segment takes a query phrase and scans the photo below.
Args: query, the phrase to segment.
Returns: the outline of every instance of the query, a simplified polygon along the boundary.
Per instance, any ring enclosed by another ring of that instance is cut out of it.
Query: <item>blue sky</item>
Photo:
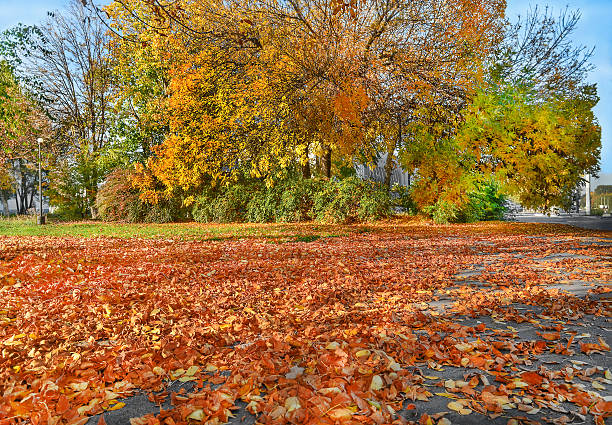
[[[602,173],[612,173],[612,23],[612,0],[507,0],[508,4],[507,15],[513,22],[519,14],[523,14],[531,7],[536,5],[541,6],[549,5],[556,14],[567,6],[581,11],[582,16],[577,28],[572,37],[575,42],[591,47],[596,47],[592,61],[596,68],[591,74],[589,80],[597,84],[599,95],[601,99],[595,110],[596,114],[602,127],[602,152],[601,163]],[[44,19],[48,10],[60,9],[66,5],[69,0],[0,0],[0,30],[12,27],[20,22],[27,24],[35,24]]]

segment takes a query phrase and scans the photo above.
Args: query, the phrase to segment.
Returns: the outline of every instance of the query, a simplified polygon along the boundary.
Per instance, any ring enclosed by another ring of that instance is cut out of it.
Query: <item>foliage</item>
[[[314,215],[313,211],[316,194],[321,191],[325,181],[320,179],[294,179],[284,183],[277,212],[278,221],[289,222],[309,221],[314,219]]]
[[[53,135],[57,164],[53,164],[53,174],[66,180],[50,178],[50,188],[55,191],[54,199],[60,209],[90,217],[96,217],[95,200],[98,186],[104,179],[106,173],[117,165],[106,150],[113,144],[109,136],[111,77],[109,70],[109,41],[107,29],[93,11],[89,10],[80,1],[72,0],[64,11],[48,14],[46,22],[29,35],[28,43],[17,49],[21,62],[20,68],[25,69],[35,83],[35,98],[39,101],[39,105],[53,121]],[[76,193],[80,193],[84,200],[70,198]]]
[[[599,185],[595,188],[594,193],[595,195],[604,194],[612,194],[612,185]]]
[[[233,222],[237,221],[260,222],[290,222],[316,220],[323,222],[340,223],[370,220],[386,217],[390,214],[391,201],[387,192],[375,183],[361,180],[355,177],[351,177],[342,180],[294,179],[278,182],[271,187],[255,182],[231,185],[216,191],[209,190],[197,197],[191,215],[198,222]]]
[[[419,210],[413,199],[410,186],[403,186],[395,183],[391,189],[390,193],[391,199],[393,206],[401,212],[406,212],[410,214],[414,214]]]
[[[394,133],[392,126],[415,120],[414,110],[444,109],[447,116],[455,116],[482,76],[482,64],[500,34],[504,1],[463,1],[458,7],[433,1],[401,2],[386,6],[375,1],[355,2],[348,10],[331,12],[327,0],[281,3],[264,1],[257,4],[216,5],[209,8],[197,2],[180,1],[166,6],[166,14],[146,0],[132,0],[125,2],[114,2],[106,9],[117,35],[114,40],[117,75],[125,77],[119,88],[119,97],[133,99],[145,93],[151,103],[162,105],[161,121],[169,123],[165,140],[155,148],[147,164],[152,174],[164,187],[147,190],[164,193],[165,197],[190,197],[202,192],[206,186],[229,183],[251,178],[264,179],[268,185],[286,178],[290,171],[303,165],[305,178],[310,176],[310,155],[320,156],[318,173],[330,178],[333,153],[335,160],[372,156],[382,140]],[[394,115],[402,116],[391,125],[381,125]],[[135,101],[135,111],[146,110],[141,102]],[[161,196],[147,193],[146,199],[155,200]],[[421,15],[419,20],[406,18]],[[133,55],[136,64],[128,63]]]
[[[506,210],[506,205],[507,198],[500,190],[499,185],[492,181],[487,181],[477,184],[475,190],[468,194],[468,202],[461,208],[456,217],[458,222],[469,222],[495,220],[501,220]]]
[[[212,190],[207,190],[195,200],[195,204],[192,210],[192,216],[196,221],[205,222],[240,222],[245,220],[247,216],[247,208],[249,201],[255,194],[253,185],[243,185],[237,184],[226,188],[214,191]]]
[[[465,166],[462,160],[462,154],[454,139],[448,137],[449,127],[444,124],[433,124],[428,128],[419,125],[413,131],[419,137],[419,141],[406,148],[402,153],[401,160],[410,169],[419,170],[410,187],[410,195],[418,209],[435,218],[436,222],[446,222],[454,220],[458,211],[468,200],[468,193],[474,189],[474,177]]]
[[[443,199],[439,199],[434,205],[427,206],[422,209],[426,214],[430,215],[433,220],[435,224],[445,224],[456,221],[458,216],[459,210],[459,206],[448,201]]]
[[[96,198],[96,204],[100,218],[105,221],[118,221],[137,222],[142,217],[143,203],[139,198],[139,194],[138,190],[134,188],[131,181],[133,174],[125,169],[116,169],[108,175],[98,192]]]
[[[39,164],[37,139],[41,137],[45,140],[41,146],[43,154],[42,159],[43,167],[48,166],[53,157],[54,142],[49,139],[50,129],[50,123],[48,118],[41,110],[39,106],[32,98],[30,94],[20,83],[15,74],[13,66],[0,58],[0,197],[3,205],[3,210],[8,210],[7,192],[16,193],[17,214],[25,214],[27,210],[33,207],[34,194],[38,185],[38,173],[34,172],[35,165]]]
[[[355,177],[350,177],[342,180],[328,180],[320,192],[315,193],[313,208],[313,214],[316,220],[324,222],[339,223],[345,223],[377,219],[387,217],[390,213],[391,202],[387,191],[379,185],[374,182],[361,180]]]
[[[134,186],[135,174],[133,170],[118,168],[109,174],[97,194],[96,205],[102,220],[107,221],[123,221],[133,223],[141,222],[152,223],[166,223],[185,219],[187,212],[176,200],[170,200],[151,205],[147,204],[140,199],[140,193]]]
[[[457,135],[457,142],[461,151],[467,153],[467,160],[474,164],[476,173],[494,175],[508,193],[516,196],[522,205],[529,208],[563,206],[568,203],[577,184],[584,173],[596,171],[601,147],[600,135],[601,131],[592,110],[598,100],[594,86],[583,86],[578,96],[569,99],[553,98],[545,102],[537,101],[532,97],[530,88],[498,87],[478,94],[466,112],[466,118]]]

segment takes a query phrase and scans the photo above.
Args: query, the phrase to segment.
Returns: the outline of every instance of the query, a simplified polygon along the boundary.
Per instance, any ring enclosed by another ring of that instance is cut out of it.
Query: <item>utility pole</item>
[[[38,225],[45,225],[45,218],[43,215],[43,208],[42,185],[42,178],[41,155],[41,147],[43,140],[42,138],[38,138],[38,150],[39,186],[39,210]]]
[[[591,215],[591,205],[590,186],[590,182],[591,178],[590,174],[586,174],[586,192],[585,207],[586,215]]]

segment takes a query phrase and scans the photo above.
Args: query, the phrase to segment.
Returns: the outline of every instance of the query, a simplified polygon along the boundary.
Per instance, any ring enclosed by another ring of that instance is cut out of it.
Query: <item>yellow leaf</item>
[[[193,365],[192,367],[191,365],[185,373],[185,375],[189,376],[193,376],[194,374],[198,372],[199,368],[198,366]]]
[[[187,418],[188,419],[192,419],[198,421],[202,421],[204,418],[204,413],[202,409],[196,409],[198,410],[194,410]]]
[[[370,354],[370,350],[364,349],[362,350],[360,350],[355,353],[355,356],[359,358],[359,357],[363,357],[371,355]]]
[[[598,382],[597,381],[593,381],[592,384],[593,388],[600,390],[606,390],[606,387]]]
[[[172,379],[176,379],[181,376],[185,373],[185,370],[181,368],[174,371],[170,372],[170,376]]]
[[[440,393],[436,393],[434,394],[440,396],[453,399],[457,399],[458,397],[454,394],[452,394],[447,392],[444,392]]]
[[[115,404],[107,409],[107,410],[111,411],[118,410],[124,407],[125,405],[125,403],[123,402],[119,402]]]
[[[463,409],[464,409],[464,406],[460,403],[456,401],[455,401],[447,403],[447,407],[450,409],[459,412]]]
[[[370,387],[371,390],[379,390],[383,388],[384,384],[383,380],[382,379],[379,375],[374,375],[371,382]]]
[[[470,344],[464,343],[457,343],[459,344],[455,344],[455,348],[462,352],[468,352],[472,350],[473,348],[474,347]]]
[[[296,397],[290,397],[286,399],[285,404],[285,408],[287,409],[287,413],[292,411],[300,408],[301,406],[298,398]]]

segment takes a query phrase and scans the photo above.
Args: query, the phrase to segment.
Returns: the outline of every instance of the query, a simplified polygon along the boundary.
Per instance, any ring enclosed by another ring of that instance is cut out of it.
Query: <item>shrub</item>
[[[391,213],[392,202],[387,191],[382,186],[370,181],[363,181],[362,188],[366,189],[361,192],[361,196],[359,201],[359,205],[357,215],[360,220],[374,220],[388,217]]]
[[[412,197],[411,192],[411,187],[394,184],[391,190],[391,200],[393,207],[394,207],[401,212],[406,212],[410,214],[417,214],[418,208]]]
[[[281,195],[278,210],[277,221],[294,222],[314,220],[313,209],[316,193],[322,190],[324,184],[324,180],[314,179],[297,179],[288,181],[284,186],[284,189]]]
[[[468,202],[460,210],[457,216],[457,220],[461,222],[468,222],[494,220],[501,220],[506,210],[506,197],[499,191],[499,187],[495,182],[491,181],[482,183],[477,186],[476,190],[468,194]]]
[[[325,183],[320,191],[316,192],[313,205],[313,214],[316,220],[325,222],[340,223],[347,223],[362,220],[369,220],[383,218],[389,216],[391,203],[389,196],[382,186],[374,182],[361,180],[356,177],[350,177],[343,180],[330,180]]]
[[[186,218],[186,211],[181,207],[181,203],[178,199],[164,200],[154,205],[147,204],[140,200],[138,190],[131,185],[133,175],[131,171],[119,168],[112,171],[107,177],[98,191],[96,198],[96,204],[100,218],[105,221],[147,222],[162,223],[177,221]]]
[[[387,192],[378,184],[353,177],[341,180],[290,179],[268,188],[259,183],[236,184],[225,189],[214,192],[208,189],[196,199],[192,212],[194,220],[202,222],[215,221],[219,222],[236,221],[263,222],[295,222],[315,219],[326,222],[352,222],[360,220],[369,220],[386,217],[390,214],[391,201]]]
[[[444,224],[457,221],[459,209],[456,205],[448,201],[444,200],[439,200],[432,206],[426,207],[423,211],[431,216],[434,222],[438,224]]]
[[[210,222],[214,221],[215,214],[214,211],[215,193],[210,190],[205,190],[201,195],[196,198],[192,208],[192,217],[195,221],[200,222]]]
[[[139,193],[131,184],[131,173],[125,169],[114,169],[107,177],[102,185],[99,189],[96,198],[96,204],[100,218],[105,221],[121,221],[138,222],[144,219],[146,209],[139,197]]]
[[[196,221],[203,222],[236,222],[245,221],[247,214],[247,206],[251,197],[256,193],[257,189],[254,185],[236,184],[216,191],[211,189],[205,190],[203,194],[196,198],[192,211],[192,216]]]
[[[246,208],[246,221],[251,222],[257,222],[262,223],[276,221],[278,208],[280,201],[281,192],[272,188],[264,188],[264,189],[252,192],[252,194]]]

